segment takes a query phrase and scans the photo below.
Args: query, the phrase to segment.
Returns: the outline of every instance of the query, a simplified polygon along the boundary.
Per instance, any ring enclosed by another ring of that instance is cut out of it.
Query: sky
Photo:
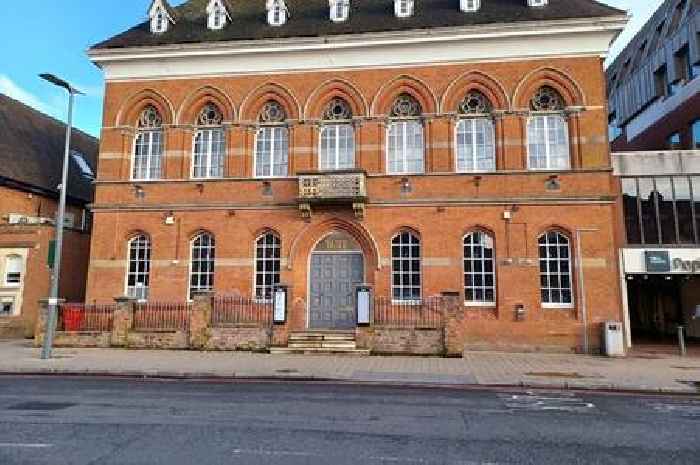
[[[40,0],[41,8],[33,9],[30,16],[26,9],[13,2],[14,8],[1,8],[3,26],[0,30],[0,93],[4,93],[60,120],[65,120],[67,103],[65,92],[39,79],[38,74],[45,72],[53,73],[67,80],[87,94],[77,100],[75,114],[75,126],[92,135],[99,136],[102,116],[103,77],[101,71],[90,62],[85,51],[92,45],[106,39],[135,25],[146,19],[146,12],[151,0],[103,0],[97,1],[75,0]],[[605,0],[602,2],[628,11],[633,17],[624,33],[613,46],[612,56],[619,52],[634,34],[648,19],[663,0]],[[183,1],[173,1],[175,6]],[[0,0],[9,4],[9,0]]]

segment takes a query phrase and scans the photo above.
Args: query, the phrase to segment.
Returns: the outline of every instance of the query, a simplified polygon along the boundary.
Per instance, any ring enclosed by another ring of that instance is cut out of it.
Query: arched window
[[[530,103],[532,114],[528,120],[527,126],[528,148],[528,168],[532,170],[561,170],[570,168],[570,154],[568,128],[564,112],[564,101],[560,94],[554,89],[543,85],[532,98]]]
[[[352,123],[352,110],[346,101],[341,98],[334,98],[329,103],[323,115],[323,124],[320,130],[320,146],[319,169],[323,171],[355,168],[355,152],[354,129]]]
[[[407,302],[418,301],[421,299],[421,284],[422,280],[421,259],[421,248],[420,239],[415,235],[408,231],[403,231],[392,238],[392,299],[395,301]]]
[[[132,175],[133,180],[141,181],[159,179],[161,176],[161,172],[163,148],[163,130],[162,126],[163,122],[160,114],[154,106],[149,105],[144,108],[139,118],[135,144]]]
[[[255,298],[262,301],[268,301],[272,300],[274,289],[280,282],[281,258],[281,242],[279,237],[271,231],[257,238],[256,245],[255,282]]]
[[[127,281],[127,296],[133,298],[144,301],[148,299],[150,280],[151,256],[151,243],[149,237],[145,235],[139,235],[132,238],[128,243],[128,258]]]
[[[256,138],[255,171],[256,177],[284,177],[288,175],[288,130],[285,124],[287,116],[283,107],[277,101],[269,101],[264,106],[259,116],[259,127]]]
[[[208,233],[201,233],[192,240],[191,245],[191,257],[190,278],[189,295],[191,299],[194,292],[203,291],[210,291],[214,289],[215,261],[215,240],[214,236]]]
[[[496,301],[496,292],[495,271],[493,238],[488,233],[480,231],[476,231],[470,233],[465,236],[463,242],[465,290],[465,299],[468,305],[493,305]]]
[[[389,174],[399,174],[422,173],[424,169],[424,144],[423,125],[420,119],[422,112],[421,104],[412,96],[408,94],[401,94],[394,102],[390,116],[390,120],[387,131],[387,170]]]
[[[491,114],[492,107],[488,99],[480,91],[470,91],[459,105],[460,118],[456,127],[456,168],[458,172],[479,172],[495,170],[495,159],[494,126]]]
[[[224,130],[222,126],[223,116],[221,112],[217,106],[210,103],[203,107],[197,118],[194,140],[192,175],[193,179],[201,179],[223,177],[226,149],[226,143]]]
[[[6,257],[5,270],[5,285],[10,286],[18,286],[21,284],[24,267],[24,260],[22,256],[16,255],[10,255]]]
[[[539,253],[542,305],[546,308],[567,308],[573,306],[573,301],[570,242],[568,237],[557,231],[549,231],[539,237]]]

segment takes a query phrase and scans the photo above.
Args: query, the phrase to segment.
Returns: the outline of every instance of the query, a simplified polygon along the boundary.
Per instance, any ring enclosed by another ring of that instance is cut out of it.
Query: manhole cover
[[[56,411],[66,409],[78,405],[73,403],[45,402],[25,402],[18,404],[14,405],[7,408],[7,410],[14,410],[37,411]]]

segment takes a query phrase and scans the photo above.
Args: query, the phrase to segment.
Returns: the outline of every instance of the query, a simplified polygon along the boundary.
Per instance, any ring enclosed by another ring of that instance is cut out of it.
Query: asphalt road
[[[514,464],[700,464],[700,398],[628,396],[534,392],[502,392],[306,384],[260,383],[243,384],[171,381],[0,377],[0,464],[110,465],[309,464],[493,465]]]

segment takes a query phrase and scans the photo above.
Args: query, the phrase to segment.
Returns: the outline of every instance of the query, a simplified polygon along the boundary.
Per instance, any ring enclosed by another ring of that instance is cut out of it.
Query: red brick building
[[[621,319],[617,251],[621,238],[618,186],[611,174],[603,61],[610,43],[627,21],[623,12],[589,0],[486,0],[471,2],[445,0],[285,1],[191,0],[176,8],[155,0],[149,11],[151,20],[90,49],[90,58],[105,71],[107,83],[87,300],[106,301],[126,293],[137,298],[166,301],[187,299],[192,291],[204,289],[268,299],[275,284],[289,285],[290,307],[285,331],[355,328],[354,286],[365,282],[373,288],[375,299],[411,306],[443,292],[459,292],[465,303],[460,337],[466,347],[575,350],[600,348],[600,322]]]

